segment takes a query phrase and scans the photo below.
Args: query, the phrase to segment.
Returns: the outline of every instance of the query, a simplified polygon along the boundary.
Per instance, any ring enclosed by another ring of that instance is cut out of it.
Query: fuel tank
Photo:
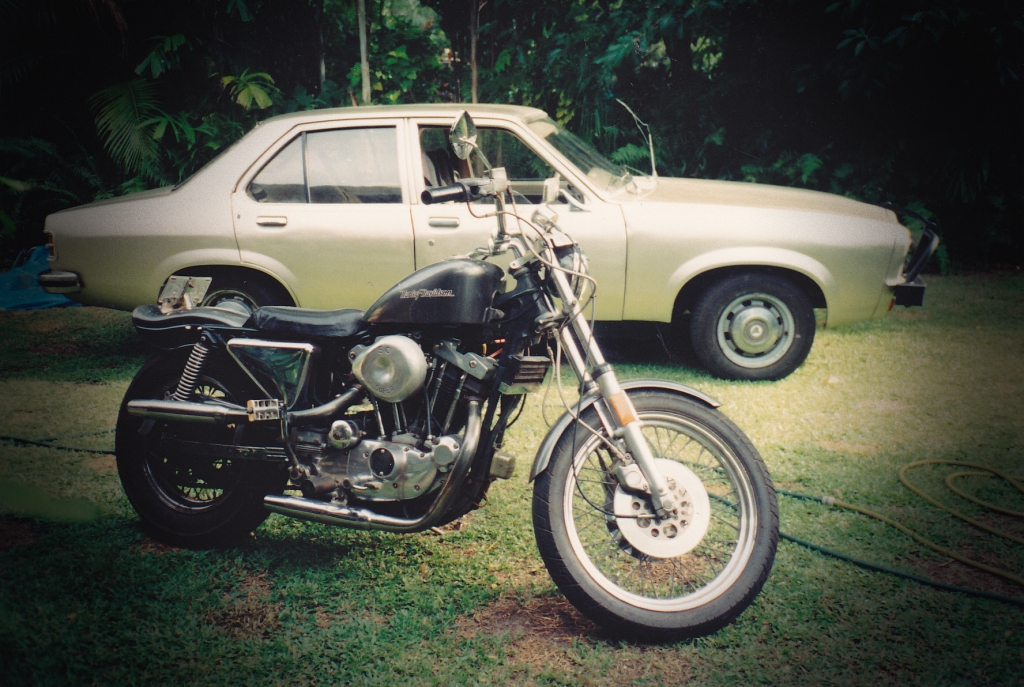
[[[504,271],[495,265],[477,260],[451,259],[422,268],[393,286],[366,310],[363,318],[366,323],[418,324],[486,324],[489,320],[489,310],[496,292],[504,281]]]

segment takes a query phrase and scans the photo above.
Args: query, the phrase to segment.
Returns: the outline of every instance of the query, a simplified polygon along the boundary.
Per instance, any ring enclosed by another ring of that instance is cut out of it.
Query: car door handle
[[[255,224],[263,226],[287,226],[287,217],[283,216],[257,216]]]
[[[460,225],[460,221],[458,218],[448,217],[431,217],[428,221],[429,226],[440,228],[456,228]]]

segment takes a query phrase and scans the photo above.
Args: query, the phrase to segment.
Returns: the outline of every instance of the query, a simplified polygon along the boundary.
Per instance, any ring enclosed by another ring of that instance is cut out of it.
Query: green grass
[[[519,456],[518,475],[492,489],[490,503],[456,531],[406,536],[350,531],[272,516],[244,547],[195,553],[161,546],[140,533],[108,456],[0,443],[0,504],[13,484],[46,496],[32,518],[10,498],[0,534],[0,684],[418,684],[654,685],[659,684],[1024,685],[1024,614],[1019,607],[937,590],[859,569],[783,542],[765,590],[737,622],[712,637],[677,645],[647,646],[610,640],[572,611],[552,586],[536,553],[529,518],[528,464],[545,430],[536,395],[509,440],[509,451]],[[904,489],[895,478],[899,466],[915,460],[942,459],[985,463],[1024,476],[1024,277],[931,277],[925,309],[897,309],[882,321],[818,332],[811,357],[794,375],[778,383],[730,383],[666,363],[655,350],[635,354],[617,365],[622,377],[655,376],[678,380],[712,394],[760,449],[778,486],[807,493],[843,495],[844,500],[883,512],[947,546],[1019,573],[1024,571],[1024,551],[954,520]],[[118,401],[143,356],[124,313],[79,309],[0,316],[0,435],[47,439],[112,428]],[[953,583],[1023,597],[1024,590],[940,557],[874,520],[785,497],[779,502],[784,531],[865,559]],[[941,479],[950,468],[920,468],[911,479],[946,502],[1020,534],[1022,522],[986,513],[946,492]],[[1020,510],[1024,499],[984,478],[968,478],[967,489]],[[68,438],[66,445],[111,448],[112,434]],[[76,349],[53,353],[71,334]],[[93,519],[82,522],[83,504],[92,505]]]

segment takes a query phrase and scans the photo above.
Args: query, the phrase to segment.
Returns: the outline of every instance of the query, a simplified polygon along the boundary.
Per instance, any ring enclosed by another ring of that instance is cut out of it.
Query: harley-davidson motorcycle
[[[424,191],[422,202],[472,201],[497,219],[488,247],[421,269],[395,285],[365,311],[264,307],[251,312],[200,306],[202,280],[169,281],[156,305],[140,306],[132,317],[143,339],[169,352],[148,362],[134,379],[121,406],[116,433],[117,466],[126,495],[150,531],[176,545],[203,547],[248,534],[272,512],[344,527],[413,533],[444,525],[481,506],[493,480],[511,477],[515,459],[502,451],[507,431],[521,414],[526,396],[551,376],[562,398],[562,360],[575,372],[580,394],[550,429],[532,463],[534,529],[540,554],[559,589],[583,614],[614,631],[663,639],[707,635],[732,621],[757,596],[772,566],[778,539],[777,500],[764,463],[747,437],[718,411],[715,399],[680,384],[652,379],[619,381],[595,340],[585,310],[596,288],[582,250],[557,225],[556,200],[566,209],[573,203],[556,178],[545,181],[542,203],[527,206],[499,168],[491,168],[476,144],[476,129],[467,113],[461,113],[448,136],[456,158],[482,157],[487,175]],[[487,259],[501,255],[511,258],[506,271]],[[519,216],[525,206],[535,210],[530,218]]]

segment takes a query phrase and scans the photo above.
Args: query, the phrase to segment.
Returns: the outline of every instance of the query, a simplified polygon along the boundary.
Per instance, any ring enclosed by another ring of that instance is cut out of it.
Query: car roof
[[[419,117],[445,115],[453,116],[464,109],[474,117],[495,116],[518,119],[527,122],[546,117],[547,113],[539,109],[525,106],[493,104],[433,103],[378,106],[357,106],[311,110],[280,115],[264,120],[263,125],[288,121],[295,123],[302,121],[319,121],[325,119],[341,119],[396,116],[403,117]]]

